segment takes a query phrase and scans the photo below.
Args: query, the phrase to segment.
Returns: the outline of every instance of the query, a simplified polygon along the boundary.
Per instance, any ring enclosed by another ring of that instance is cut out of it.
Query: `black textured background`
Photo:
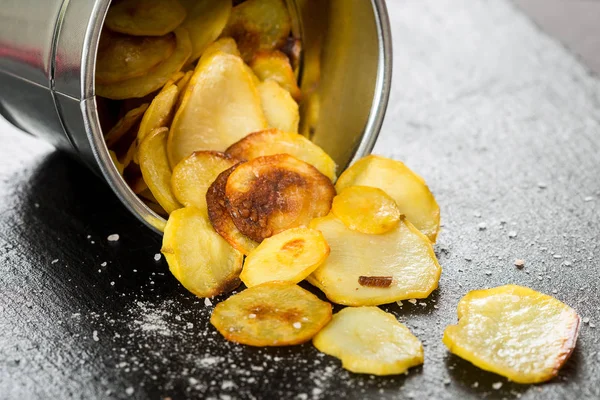
[[[277,399],[451,398],[600,399],[600,296],[598,292],[600,265],[600,82],[558,43],[543,34],[509,2],[497,0],[389,0],[388,4],[395,43],[393,94],[376,152],[403,160],[427,180],[442,208],[443,229],[436,247],[443,270],[439,291],[415,305],[387,306],[425,343],[425,364],[404,376],[378,378],[347,373],[334,358],[319,354],[311,345],[278,349],[255,349],[226,343],[207,322],[213,307],[190,295],[170,276],[164,260],[154,261],[161,239],[131,217],[107,187],[78,163],[0,122],[0,384],[0,398],[81,399],[148,398]],[[517,385],[476,368],[447,352],[440,339],[445,326],[455,322],[456,303],[468,290],[508,283],[522,284],[555,296],[575,308],[585,318],[575,353],[556,379],[544,385]],[[522,271],[512,265],[517,257],[527,263]],[[119,242],[107,242],[108,234],[120,234]]]

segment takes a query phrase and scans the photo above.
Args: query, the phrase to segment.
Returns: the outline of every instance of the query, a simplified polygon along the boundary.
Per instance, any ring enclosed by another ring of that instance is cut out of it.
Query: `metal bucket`
[[[100,125],[94,87],[96,55],[101,29],[111,0],[4,0],[0,9],[0,114],[19,128],[73,154],[95,172],[103,177],[115,193],[133,214],[157,231],[162,231],[166,221],[151,210],[134,194],[115,168],[107,150]],[[299,79],[303,90],[314,90],[318,97],[319,108],[302,106],[303,118],[311,112],[311,139],[333,157],[341,170],[372,150],[383,121],[391,84],[392,55],[390,27],[384,0],[287,0],[293,20],[293,32],[304,43]]]

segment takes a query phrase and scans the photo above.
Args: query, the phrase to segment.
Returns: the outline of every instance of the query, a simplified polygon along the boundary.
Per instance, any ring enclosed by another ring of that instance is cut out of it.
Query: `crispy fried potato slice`
[[[165,35],[174,30],[183,22],[186,17],[186,10],[178,0],[121,0],[110,7],[106,17],[105,24],[110,30],[130,35],[141,36],[160,36]]]
[[[168,218],[169,214],[157,203],[151,202],[146,202],[145,204],[153,211],[157,214],[164,218]],[[164,226],[162,229],[163,229],[164,232]]]
[[[177,84],[177,86],[179,90],[178,99],[177,97],[176,103],[174,107],[174,112],[176,112],[179,108],[180,107],[186,92],[189,86],[189,84],[193,75],[193,71],[187,71],[184,76]]]
[[[142,104],[142,105],[126,113],[117,123],[105,136],[105,141],[107,146],[111,147],[114,145],[134,127],[136,123],[140,121],[145,113],[149,106],[148,104]]]
[[[578,314],[570,307],[556,299],[528,288],[514,285],[506,285],[490,289],[470,291],[458,304],[458,325],[448,326],[444,332],[443,341],[450,351],[483,369],[502,375],[515,382],[522,383],[538,383],[552,379],[570,356],[576,344],[580,321]]]
[[[243,234],[239,230],[235,225],[227,208],[227,201],[225,191],[228,178],[237,166],[237,165],[222,172],[215,180],[206,193],[207,208],[209,218],[214,229],[228,242],[236,249],[246,255],[259,245],[254,241]]]
[[[380,188],[395,200],[402,214],[432,241],[435,243],[440,224],[440,211],[436,200],[423,179],[412,171],[401,162],[374,155],[370,155],[356,162],[340,176],[336,184],[336,188],[338,192],[349,186],[368,186]]]
[[[251,77],[240,58],[221,52],[217,52],[208,57],[201,59],[193,75],[181,105],[173,121],[168,143],[168,151],[172,167],[195,151],[204,150],[224,151],[227,147],[250,132],[266,128],[267,123],[263,113],[258,92]]]
[[[376,307],[349,307],[342,310],[334,315],[330,323],[313,338],[313,345],[320,351],[338,358],[342,361],[342,367],[352,372],[379,375],[388,375],[405,373],[409,368],[423,364],[424,358],[423,347],[419,339],[414,336],[406,326],[398,321],[394,315],[387,313]]]
[[[301,227],[287,230],[266,239],[246,257],[240,278],[245,285],[249,287],[272,281],[281,281],[297,283],[303,280],[315,270],[328,257],[330,249],[322,234],[318,231],[309,228]]]
[[[221,52],[239,57],[241,57],[241,55],[234,39],[227,37],[223,37],[210,44],[203,53],[202,55],[205,59],[220,51]]]
[[[155,197],[157,201],[166,211],[170,213],[181,207],[171,190],[171,170],[166,153],[166,143],[168,132],[168,128],[159,128],[151,132],[141,143],[139,147],[139,158],[142,175],[150,190]]]
[[[110,84],[145,75],[149,71],[172,55],[176,47],[175,35],[171,34],[159,37],[137,37],[119,34],[105,30],[102,34],[100,40],[96,65],[96,83]]]
[[[286,6],[283,0],[248,0],[243,3],[234,7],[229,20],[223,32],[223,36],[228,36],[234,38],[238,44],[243,57],[244,61],[249,62],[253,59],[255,53],[262,50],[268,51],[276,49],[281,47],[285,44],[291,30],[291,20]]]
[[[96,93],[100,96],[115,100],[143,97],[163,87],[175,73],[179,71],[187,61],[191,53],[191,43],[187,32],[184,28],[179,28],[174,31],[177,45],[172,55],[152,69],[145,75],[110,84],[106,84],[96,83]]]
[[[237,160],[224,153],[209,151],[200,151],[194,153],[180,161],[173,170],[171,181],[171,185],[173,193],[179,202],[185,206],[193,206],[201,210],[207,210],[206,196],[208,189],[220,173],[230,168],[237,163]]]
[[[250,65],[252,69],[259,79],[263,81],[270,79],[275,81],[288,91],[295,100],[299,100],[301,97],[301,91],[297,84],[296,78],[289,60],[286,55],[278,51],[274,51],[272,52],[261,52],[256,55]]]
[[[270,127],[279,129],[283,131],[297,133],[300,118],[298,105],[287,91],[276,82],[270,79],[261,83],[257,86],[259,93],[263,110],[266,118]]]
[[[124,156],[122,162],[124,170],[125,169],[131,164],[136,156],[138,150],[136,140],[132,141],[127,151]]]
[[[137,139],[139,143],[151,132],[157,128],[168,127],[172,118],[175,104],[178,98],[179,90],[176,85],[171,85],[171,86],[160,92],[154,99],[146,111],[141,121],[137,136]]]
[[[350,186],[343,189],[333,200],[331,212],[349,228],[356,231],[369,234],[382,234],[391,230],[399,223],[401,214],[399,209],[394,200],[382,190],[377,188],[364,186]]]
[[[280,154],[288,154],[315,167],[323,174],[333,181],[335,180],[336,163],[322,149],[301,135],[285,132],[275,129],[270,129],[253,133],[247,136],[231,146],[225,151],[229,154],[239,159],[253,160],[258,157]]]
[[[124,167],[124,165],[119,161],[115,152],[111,150],[109,150],[109,154],[117,170],[121,176],[123,175]]]
[[[332,312],[331,305],[319,299],[313,294],[294,284],[283,282],[269,282],[249,288],[216,305],[211,317],[210,322],[227,340],[253,346],[282,346],[295,345],[307,342],[330,321]]]
[[[232,11],[232,2],[220,0],[180,0],[186,9],[188,14],[181,27],[188,29],[192,43],[192,53],[189,62],[195,61],[202,55],[209,45],[217,39],[225,27]]]
[[[171,213],[164,232],[162,250],[169,265],[170,270],[175,277],[187,290],[200,297],[212,297],[235,289],[241,283],[238,277],[242,267],[243,255],[232,247],[220,236],[213,230],[205,212],[192,207],[185,207]]]
[[[331,181],[314,167],[287,154],[279,154],[270,156],[260,157],[239,165],[227,179],[226,190],[227,208],[237,228],[244,234],[257,242],[290,228],[308,225],[313,218],[325,215],[329,212],[335,191]]]
[[[331,252],[327,260],[306,279],[325,293],[329,300],[339,304],[354,306],[379,305],[412,298],[426,298],[437,287],[441,272],[441,268],[434,253],[431,242],[409,222],[403,216],[395,228],[386,233],[378,235],[366,234],[351,230],[331,213],[325,217],[316,219],[311,222],[310,227],[321,231],[331,248]],[[374,285],[369,285],[369,281],[373,281]],[[386,285],[378,284],[386,281]]]

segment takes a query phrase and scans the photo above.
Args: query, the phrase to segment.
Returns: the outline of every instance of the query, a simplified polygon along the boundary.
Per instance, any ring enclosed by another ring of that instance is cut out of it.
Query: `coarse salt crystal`
[[[291,325],[296,329],[300,329],[302,325],[300,322],[295,322]]]
[[[588,196],[584,198],[584,200],[585,202],[589,202],[593,201],[593,197],[592,196]]]
[[[60,259],[55,259],[53,260],[52,260],[51,264],[54,264],[58,262],[59,260]]]
[[[99,265],[102,267],[103,267],[107,266],[107,262],[103,262]]]
[[[414,305],[418,304],[417,303],[417,300],[413,298],[414,299],[410,299],[407,301]]]
[[[481,232],[482,231],[487,229],[487,224],[484,222],[482,222],[478,224],[478,228]]]
[[[589,317],[584,317],[582,320],[582,322],[587,324],[587,322],[588,324],[590,320]]]
[[[254,319],[256,318],[256,314],[252,313],[248,315],[249,320],[250,319]]]
[[[127,387],[125,391],[125,393],[129,396],[133,395],[134,391],[135,391],[133,387]]]
[[[518,260],[515,260],[514,265],[518,268],[523,268],[525,264],[524,260],[520,259],[516,259]]]
[[[492,384],[493,389],[498,390],[503,386],[503,383],[501,382],[497,382]]]
[[[98,333],[95,329],[92,334],[92,336],[93,340],[97,342],[99,341]]]
[[[159,261],[161,259],[161,255],[162,254],[158,253],[154,255],[154,259],[155,261]]]
[[[119,234],[112,234],[107,237],[107,240],[112,242],[117,241],[118,241],[120,237]]]
[[[517,236],[517,232],[515,231],[511,231],[508,233],[508,237],[511,238],[516,238]]]
[[[205,298],[204,301],[205,306],[210,307],[208,306],[212,306],[212,303],[210,299],[209,298]]]

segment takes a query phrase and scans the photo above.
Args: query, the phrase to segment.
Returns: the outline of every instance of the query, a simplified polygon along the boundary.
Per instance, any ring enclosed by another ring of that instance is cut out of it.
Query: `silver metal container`
[[[114,166],[105,145],[98,115],[94,81],[97,48],[101,30],[111,0],[3,0],[0,9],[0,114],[19,128],[73,154],[102,177],[131,212],[155,230],[161,231],[166,221],[151,210],[131,191]],[[372,150],[383,121],[391,85],[392,51],[390,27],[384,0],[287,0],[292,17],[294,34],[303,41],[303,50],[299,76],[303,91],[313,93],[301,107],[302,119],[307,126],[311,139],[332,156],[341,169]]]

